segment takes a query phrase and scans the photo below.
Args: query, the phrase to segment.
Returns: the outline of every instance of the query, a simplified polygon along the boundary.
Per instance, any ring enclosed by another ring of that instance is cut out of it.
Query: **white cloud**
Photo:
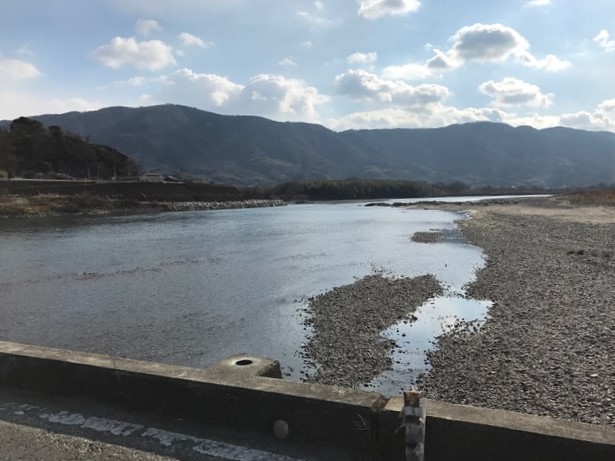
[[[550,72],[559,72],[564,70],[570,67],[571,63],[567,60],[563,60],[552,54],[550,54],[539,60],[529,53],[527,53],[519,57],[520,62],[521,62],[528,67],[531,67]]]
[[[592,111],[581,111],[574,113],[569,113],[559,116],[558,125],[574,128],[595,131],[599,130],[608,131],[615,131],[615,99],[609,99],[602,102]]]
[[[551,105],[553,101],[553,94],[543,94],[538,86],[523,81],[512,77],[509,77],[497,82],[491,80],[483,83],[479,86],[479,90],[492,98],[492,105],[496,107],[518,106],[523,105],[534,107],[547,107]]]
[[[381,74],[383,78],[393,80],[421,80],[436,76],[425,64],[410,63],[399,66],[389,66],[383,69],[382,74]]]
[[[313,42],[312,42],[308,40],[303,42],[302,43],[301,45],[303,49],[309,50],[313,48]]]
[[[126,84],[126,85],[138,87],[139,86],[143,86],[147,81],[148,80],[144,77],[140,76],[136,76],[129,79],[125,81],[119,82],[118,83],[122,84]]]
[[[136,21],[135,28],[136,33],[143,36],[147,36],[154,32],[160,31],[163,29],[158,22],[155,20],[140,19]]]
[[[610,39],[610,35],[608,31],[603,29],[595,36],[592,40],[605,51],[609,52],[615,50],[615,41]]]
[[[211,47],[215,45],[213,42],[207,42],[198,37],[193,35],[189,33],[184,32],[180,33],[178,37],[184,46],[195,46],[205,48]]]
[[[378,56],[376,52],[360,53],[362,52],[355,52],[347,57],[347,62],[350,64],[371,64],[376,62]]]
[[[446,53],[438,49],[434,49],[435,56],[428,60],[425,66],[429,72],[441,72],[453,69],[460,66],[462,63],[452,52]]]
[[[41,94],[23,93],[12,91],[4,91],[0,90],[0,105],[2,112],[0,118],[13,119],[23,116],[29,116],[53,113],[53,114],[74,111],[88,111],[100,109],[106,105],[98,102],[92,102],[80,97],[72,97],[63,99],[50,97]]]
[[[335,119],[326,120],[326,125],[335,130],[387,128],[427,128],[442,127],[450,125],[484,121],[508,124],[512,126],[519,126],[523,125],[532,126],[539,129],[563,125],[559,116],[534,114],[522,115],[512,112],[508,112],[498,108],[479,108],[473,107],[459,108],[438,103],[429,106],[420,112],[396,107],[362,112],[357,112]],[[593,117],[594,124],[598,118]],[[594,125],[594,129],[602,129]]]
[[[159,70],[167,66],[176,64],[171,47],[167,45],[162,41],[156,40],[137,42],[134,37],[127,38],[115,37],[109,44],[98,47],[92,55],[103,64],[108,67],[116,69],[126,65],[131,65],[139,69]]]
[[[160,79],[161,84],[161,102],[172,102],[194,106],[207,110],[211,110],[224,107],[235,102],[239,96],[244,87],[231,81],[225,77],[214,74],[197,73],[189,69],[184,68],[178,70],[170,75]]]
[[[607,114],[613,113],[615,116],[615,99],[610,99],[604,101],[598,105],[597,110],[600,112]]]
[[[251,78],[241,93],[240,102],[241,108],[246,112],[287,120],[304,120],[317,121],[319,117],[316,107],[330,100],[327,96],[321,95],[316,88],[308,86],[303,80],[291,79],[279,75],[265,74],[260,74]]]
[[[559,125],[578,129],[595,131],[602,130],[611,130],[615,129],[615,123],[603,115],[597,112],[592,113],[585,111],[578,111],[580,112],[564,114],[559,117]]]
[[[297,66],[296,62],[291,59],[287,57],[283,59],[279,61],[278,60],[278,65],[284,67],[295,67]]]
[[[362,69],[353,69],[335,77],[334,88],[337,94],[348,96],[353,99],[375,104],[396,105],[415,108],[443,101],[451,94],[445,86],[433,84],[424,84],[416,86],[412,86],[402,81],[388,80],[383,79]]]
[[[158,79],[158,94],[148,94],[148,100],[152,103],[172,102],[191,106],[226,114],[251,114],[263,116],[278,120],[309,121],[318,121],[318,106],[328,101],[328,97],[320,94],[316,88],[309,86],[302,80],[287,78],[281,75],[261,74],[252,77],[245,85],[234,82],[223,76],[212,74],[197,73],[189,69],[181,69],[169,75]]]
[[[3,58],[0,54],[0,81],[14,81],[33,78],[41,75],[41,72],[33,65],[27,62],[15,59]]]
[[[428,62],[428,68],[433,69],[449,70],[457,68],[470,61],[485,62],[502,62],[512,58],[526,66],[552,72],[562,71],[570,66],[570,62],[563,60],[552,54],[540,59],[531,54],[529,50],[530,46],[528,41],[513,28],[499,24],[484,24],[478,23],[461,28],[450,39],[454,45],[446,52],[435,50],[436,56]]]
[[[540,7],[547,6],[551,4],[551,0],[530,0],[532,1],[528,1],[525,5],[527,7]]]
[[[529,48],[529,44],[525,38],[520,35],[517,31],[509,27],[499,24],[485,24],[477,23],[470,26],[465,26],[455,33],[451,38],[454,44],[451,50],[452,56],[457,58],[463,62],[472,60],[481,61],[503,61],[512,56],[518,56],[526,53]]]
[[[460,28],[450,39],[452,46],[445,51],[433,47],[434,56],[424,63],[410,63],[403,65],[386,67],[382,73],[383,77],[392,79],[417,80],[441,76],[445,73],[459,68],[470,62],[502,62],[513,59],[525,66],[551,72],[557,72],[562,71],[570,67],[571,63],[552,54],[547,55],[543,58],[537,58],[529,50],[530,46],[528,41],[514,29],[500,24],[485,24],[478,23]]]
[[[368,19],[375,19],[390,15],[405,15],[411,12],[417,11],[421,4],[421,1],[417,0],[356,0],[359,5],[358,15]]]
[[[334,130],[359,129],[390,128],[426,128],[447,126],[452,124],[482,121],[502,122],[504,114],[499,109],[481,108],[473,108],[459,109],[441,104],[436,104],[427,108],[428,110],[421,112],[411,111],[400,108],[391,108],[362,112],[356,112],[340,118],[327,120],[327,126]]]
[[[297,16],[303,20],[311,29],[323,29],[331,26],[337,22],[322,15],[324,8],[324,4],[318,1],[313,4],[314,8],[314,12],[302,10],[297,11]]]

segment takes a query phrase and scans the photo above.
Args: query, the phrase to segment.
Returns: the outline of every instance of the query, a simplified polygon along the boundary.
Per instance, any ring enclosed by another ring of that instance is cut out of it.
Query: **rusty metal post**
[[[406,461],[424,461],[426,416],[424,393],[417,391],[403,391],[404,405],[401,416],[405,427],[406,452]]]

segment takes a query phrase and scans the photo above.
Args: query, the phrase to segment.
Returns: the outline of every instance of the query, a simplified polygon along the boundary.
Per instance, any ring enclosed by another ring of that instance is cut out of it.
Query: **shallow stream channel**
[[[409,386],[430,367],[425,362],[425,350],[433,347],[435,338],[453,326],[456,320],[482,321],[490,303],[465,298],[464,286],[474,279],[476,270],[484,265],[482,250],[463,241],[454,223],[465,216],[454,212],[384,207],[365,207],[365,203],[288,205],[284,207],[152,214],[137,216],[59,217],[0,219],[0,339],[205,368],[228,356],[246,354],[275,358],[281,362],[286,379],[303,380],[314,370],[301,353],[313,332],[305,323],[309,299],[341,285],[346,285],[373,273],[391,277],[414,277],[432,273],[444,288],[444,294],[429,300],[415,311],[416,321],[403,319],[381,333],[383,337],[395,340],[392,368],[361,387],[392,395]],[[410,239],[416,232],[442,232],[443,238],[433,243],[419,243]]]

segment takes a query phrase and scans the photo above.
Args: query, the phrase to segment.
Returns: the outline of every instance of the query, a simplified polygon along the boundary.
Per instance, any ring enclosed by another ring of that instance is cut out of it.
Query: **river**
[[[418,309],[418,322],[393,326],[383,334],[397,340],[400,347],[393,352],[394,368],[368,385],[389,394],[413,382],[418,374],[429,369],[424,363],[424,350],[456,317],[471,320],[484,317],[489,303],[463,299],[463,286],[474,278],[474,273],[484,262],[481,250],[460,239],[453,222],[463,216],[452,212],[364,206],[360,203],[292,205],[284,207],[152,214],[137,216],[61,217],[0,219],[0,339],[200,367],[206,367],[230,355],[245,354],[278,358],[288,379],[299,379],[309,371],[301,356],[301,348],[311,331],[303,325],[307,298],[377,271],[390,276],[416,276],[432,272],[446,288],[446,293]],[[409,239],[415,232],[443,229],[447,238],[435,244],[414,243]]]

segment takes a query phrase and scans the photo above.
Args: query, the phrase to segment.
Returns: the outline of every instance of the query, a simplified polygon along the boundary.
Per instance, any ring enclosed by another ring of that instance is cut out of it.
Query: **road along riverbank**
[[[466,288],[469,297],[494,301],[485,323],[476,331],[461,327],[439,338],[435,349],[427,354],[433,370],[421,380],[421,386],[431,399],[559,417],[599,424],[615,425],[615,207],[576,206],[565,200],[554,197],[511,204],[477,204],[469,207],[473,218],[459,223],[462,234],[472,243],[483,248],[487,258],[487,265],[477,272],[477,279]]]

